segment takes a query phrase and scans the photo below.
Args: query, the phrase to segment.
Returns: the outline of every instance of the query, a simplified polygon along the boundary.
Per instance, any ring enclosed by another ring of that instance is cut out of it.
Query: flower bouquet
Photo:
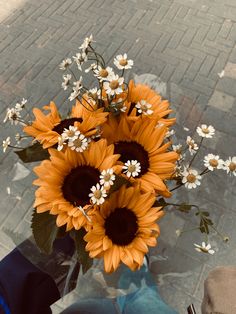
[[[193,189],[199,186],[202,178],[207,173],[221,169],[225,170],[236,177],[236,156],[224,161],[218,156],[209,154],[204,158],[202,171],[197,171],[193,166],[204,139],[213,137],[215,130],[212,126],[202,125],[197,128],[198,142],[189,136],[183,145],[174,145],[172,139],[173,132],[171,128],[175,122],[169,102],[145,84],[135,84],[133,80],[125,81],[125,72],[133,67],[133,61],[127,58],[127,54],[116,56],[114,60],[116,71],[105,63],[103,57],[95,50],[92,35],[85,39],[76,55],[61,62],[60,69],[64,71],[62,88],[69,93],[68,98],[73,104],[68,115],[62,118],[55,103],[51,102],[42,109],[33,108],[33,118],[27,112],[26,119],[22,119],[21,112],[27,105],[26,99],[7,110],[5,121],[23,125],[24,135],[16,134],[16,140],[18,144],[26,137],[33,138],[29,146],[22,148],[18,145],[11,145],[10,136],[3,143],[4,152],[8,147],[18,148],[16,152],[23,162],[42,161],[34,169],[37,179],[32,183],[38,187],[35,193],[34,210],[32,220],[32,230],[37,245],[43,252],[50,253],[54,240],[67,234],[74,239],[78,260],[85,273],[91,266],[94,258],[104,259],[104,270],[109,273],[116,271],[122,262],[132,270],[137,270],[143,265],[144,257],[151,247],[156,246],[160,231],[157,221],[162,217],[167,206],[172,206],[179,211],[187,213],[193,210],[200,221],[197,228],[208,236],[210,228],[215,228],[206,209],[200,209],[197,205],[168,203],[168,199],[176,189],[183,187]],[[97,85],[87,87],[81,75],[77,75],[78,71],[94,77]],[[209,244],[196,245],[196,249],[202,252],[215,253]]]

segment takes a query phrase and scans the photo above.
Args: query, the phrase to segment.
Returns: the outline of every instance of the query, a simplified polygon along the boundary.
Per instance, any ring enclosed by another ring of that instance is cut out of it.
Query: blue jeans
[[[147,314],[179,314],[169,306],[161,299],[156,286],[149,271],[148,272],[144,265],[139,271],[133,272],[127,268],[121,276],[118,285],[118,289],[127,289],[133,283],[137,288],[135,291],[124,296],[120,296],[115,299],[101,298],[91,298],[78,301],[68,308],[64,310],[61,314]]]

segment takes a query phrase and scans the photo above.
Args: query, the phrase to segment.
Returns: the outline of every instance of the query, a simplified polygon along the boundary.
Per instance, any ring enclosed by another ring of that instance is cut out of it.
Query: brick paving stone
[[[209,102],[209,106],[212,106],[217,108],[226,112],[231,112],[232,108],[234,104],[235,99],[234,97],[218,91],[216,90],[215,90],[211,97]]]
[[[0,0],[0,84],[1,88],[0,103],[0,120],[4,119],[5,109],[24,97],[29,99],[29,108],[36,106],[41,107],[53,99],[65,115],[69,103],[67,95],[61,88],[61,73],[57,66],[65,56],[75,54],[83,37],[93,33],[99,49],[111,64],[115,54],[127,52],[135,62],[134,70],[135,74],[150,73],[155,74],[166,84],[169,98],[176,113],[177,121],[175,129],[180,140],[184,141],[187,135],[183,128],[183,124],[192,130],[200,123],[210,123],[217,128],[216,137],[204,144],[201,158],[210,150],[225,158],[235,155],[236,79],[235,75],[236,53],[236,0],[157,0],[153,1],[137,0],[76,0],[50,0],[46,1],[30,0],[20,4],[13,0],[6,1]],[[234,245],[236,237],[233,221],[236,210],[235,180],[227,177],[221,172],[206,179],[199,191],[193,192],[189,198],[212,206],[214,218],[222,232],[228,232],[234,241],[228,246],[224,246],[214,234],[210,239],[219,251],[212,257],[199,255],[193,248],[193,243],[202,241],[201,235],[196,231],[177,239],[175,229],[193,225],[193,217],[189,216],[189,221],[182,215],[173,211],[161,221],[162,233],[158,254],[162,255],[167,251],[169,255],[168,262],[160,261],[155,265],[156,273],[155,277],[163,297],[181,313],[185,313],[187,305],[194,302],[196,308],[200,309],[203,287],[203,281],[209,269],[221,263],[226,264],[234,263]],[[21,181],[12,182],[5,180],[5,175],[12,176],[12,169],[18,158],[10,153],[5,154],[0,153],[1,190],[0,231],[0,257],[4,256],[15,246],[3,229],[16,228],[17,233],[30,232],[30,215],[34,194],[32,187],[33,174]],[[1,140],[9,135],[14,136],[14,131],[11,126],[0,123]],[[59,303],[55,308],[58,312],[63,308]],[[225,69],[225,76],[220,79],[219,74]],[[209,187],[214,191],[214,203]],[[192,276],[181,269],[188,268]],[[7,194],[7,187],[11,187],[11,194]]]

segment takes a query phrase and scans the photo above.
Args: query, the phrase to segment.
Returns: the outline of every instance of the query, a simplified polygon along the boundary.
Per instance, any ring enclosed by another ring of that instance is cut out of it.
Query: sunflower
[[[59,152],[54,149],[49,149],[50,156],[50,160],[45,160],[38,166],[34,168],[34,172],[39,176],[33,183],[39,187],[36,192],[36,199],[34,205],[39,213],[50,211],[50,214],[57,215],[56,223],[58,227],[66,224],[67,230],[74,228],[77,229],[87,225],[89,219],[84,213],[90,213],[89,209],[94,207],[90,202],[89,195],[92,187],[99,183],[101,172],[112,167],[115,173],[119,172],[121,167],[116,165],[119,155],[114,155],[114,145],[107,146],[107,141],[103,139],[96,142],[91,142],[89,148],[85,151],[81,153],[77,153],[68,148],[63,152]]]
[[[138,187],[128,187],[122,186],[119,190],[111,194],[110,198],[106,202],[100,206],[100,210],[97,210],[92,218],[93,227],[89,230],[84,239],[87,243],[86,248],[91,258],[104,258],[104,266],[106,272],[114,272],[122,261],[127,266],[134,271],[142,266],[144,256],[148,251],[148,246],[155,246],[157,242],[156,238],[160,233],[159,227],[155,221],[164,215],[160,207],[152,207],[155,201],[155,196],[151,193],[141,194]]]
[[[65,128],[67,129],[71,126],[76,126],[80,132],[84,135],[88,137],[96,134],[97,130],[96,128],[106,120],[107,113],[104,113],[102,108],[92,111],[85,108],[77,101],[71,112],[70,117],[65,119],[61,119],[57,108],[54,102],[50,102],[49,106],[45,106],[42,108],[49,111],[49,114],[45,114],[39,109],[34,107],[33,112],[36,120],[32,122],[32,125],[24,127],[24,131],[29,135],[32,136],[42,144],[45,149],[53,146],[58,143],[58,138],[63,132]]]
[[[135,85],[134,81],[132,79],[129,83],[128,94],[127,100],[125,102],[124,106],[127,108],[124,114],[128,116],[128,118],[132,120],[136,120],[139,115],[143,114],[144,116],[148,116],[152,118],[158,118],[158,122],[168,126],[174,125],[176,118],[171,118],[167,119],[167,116],[173,111],[169,107],[169,102],[166,100],[162,100],[161,96],[153,90],[148,86],[143,84],[139,84]]]
[[[156,127],[156,120],[139,117],[139,119],[134,122],[130,122],[124,115],[120,117],[119,122],[114,116],[110,115],[107,121],[103,126],[102,136],[106,138],[109,144],[115,144],[115,153],[120,154],[119,160],[124,164],[129,160],[135,160],[141,165],[141,170],[136,178],[129,178],[132,182],[136,181],[140,183],[141,189],[146,192],[150,191],[159,193],[166,197],[171,195],[163,180],[171,178],[175,170],[175,162],[178,158],[178,154],[173,151],[166,151],[170,145],[170,142],[163,143],[168,128],[164,125]]]

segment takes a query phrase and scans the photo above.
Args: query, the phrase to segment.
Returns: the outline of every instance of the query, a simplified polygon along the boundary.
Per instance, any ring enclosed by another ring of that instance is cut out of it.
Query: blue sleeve
[[[0,313],[7,314],[47,314],[51,313],[50,305],[60,298],[60,295],[56,285],[52,278],[47,274],[41,271],[30,262],[16,249],[15,249],[0,262]]]

